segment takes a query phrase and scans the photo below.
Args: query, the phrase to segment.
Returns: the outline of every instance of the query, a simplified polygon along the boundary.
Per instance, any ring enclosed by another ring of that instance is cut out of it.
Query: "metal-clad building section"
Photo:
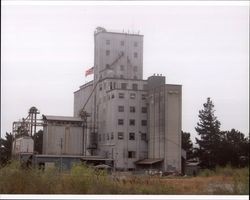
[[[82,118],[71,117],[51,116],[47,116],[43,115],[43,119],[45,123],[44,125],[43,146],[43,154],[54,155],[82,155],[84,150],[83,131],[83,123],[81,119]]]
[[[14,155],[18,155],[22,153],[30,153],[32,154],[34,150],[34,143],[33,139],[29,136],[22,136],[24,137],[16,138],[14,139],[12,149],[12,154]]]

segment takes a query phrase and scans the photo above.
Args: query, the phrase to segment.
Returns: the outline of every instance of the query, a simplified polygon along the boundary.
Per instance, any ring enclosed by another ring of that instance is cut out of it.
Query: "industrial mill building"
[[[181,172],[181,136],[182,90],[181,85],[175,85],[165,84],[165,77],[161,75],[154,75],[143,81],[143,35],[137,34],[114,32],[107,31],[103,28],[98,27],[94,34],[94,80],[80,86],[79,90],[74,92],[74,117],[79,117],[79,113],[83,110],[87,112],[90,116],[86,118],[86,124],[83,141],[85,150],[83,156],[100,156],[107,159],[113,160],[113,167],[119,170],[130,170],[156,168],[163,171],[176,171]]]

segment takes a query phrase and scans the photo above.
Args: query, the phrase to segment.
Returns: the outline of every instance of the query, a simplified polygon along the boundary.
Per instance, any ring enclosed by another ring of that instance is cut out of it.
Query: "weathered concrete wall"
[[[181,116],[182,110],[182,89],[180,85],[166,85],[165,93],[166,95],[165,104],[166,104],[165,131],[166,136],[165,141],[165,150],[166,154],[165,161],[165,170],[171,171],[172,170],[176,170],[180,172],[181,172],[181,133],[182,125],[181,127],[182,114]]]
[[[148,107],[149,112],[148,115],[149,122],[148,131],[149,135],[148,152],[149,158],[158,159],[164,159],[162,171],[177,171],[181,172],[181,129],[182,91],[180,85],[162,85],[162,77],[158,75],[158,81],[156,76],[154,81],[149,82],[149,88],[152,88],[149,90]]]

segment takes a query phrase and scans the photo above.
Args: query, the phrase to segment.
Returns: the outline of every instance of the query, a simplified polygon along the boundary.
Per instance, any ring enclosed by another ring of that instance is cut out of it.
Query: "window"
[[[135,140],[135,133],[131,132],[129,134],[129,140]]]
[[[124,71],[124,65],[120,65],[120,70],[123,71]]]
[[[124,46],[124,41],[121,41],[120,44],[122,46]]]
[[[105,141],[105,134],[103,132],[103,141]]]
[[[101,134],[98,135],[98,140],[101,141]]]
[[[123,79],[125,77],[122,75],[120,75],[120,78]]]
[[[141,123],[142,126],[146,126],[147,124],[147,120],[142,120]]]
[[[141,140],[146,141],[146,133],[141,133]]]
[[[148,85],[146,84],[143,85],[143,90],[147,90],[148,89]]]
[[[109,133],[107,133],[107,140],[109,140]]]
[[[113,93],[111,96],[111,98],[114,98],[115,97]]]
[[[142,94],[141,96],[142,98],[140,99],[145,100],[146,98],[146,94]]]
[[[123,125],[124,124],[124,120],[122,119],[118,119],[118,125]]]
[[[142,107],[141,110],[142,113],[147,113],[147,107]]]
[[[106,40],[106,45],[109,45],[110,44],[110,40]]]
[[[135,65],[133,69],[135,73],[136,72],[138,71],[138,67],[136,66]]]
[[[124,138],[124,133],[122,132],[118,132],[118,140],[123,140]]]
[[[138,90],[138,85],[136,84],[132,84],[132,89],[134,90]]]
[[[111,140],[115,139],[114,138],[114,135],[112,131],[111,133]]]
[[[128,151],[128,158],[135,158],[136,156],[136,152],[134,151]]]
[[[136,52],[134,52],[134,58],[137,58],[138,57],[138,53]]]
[[[135,124],[135,120],[134,119],[130,119],[129,121],[129,125],[134,126]]]
[[[135,107],[134,106],[130,106],[130,111],[131,113],[135,113]]]
[[[119,98],[122,99],[124,98],[124,93],[119,93]]]
[[[134,79],[137,79],[137,76],[134,76]]]
[[[136,95],[135,93],[130,93],[130,99],[135,99]]]
[[[106,56],[109,56],[110,54],[110,50],[106,50]]]
[[[118,112],[124,112],[124,106],[118,106]]]
[[[137,47],[138,45],[138,43],[136,42],[134,42],[134,47]]]
[[[121,83],[121,89],[127,89],[127,83]]]

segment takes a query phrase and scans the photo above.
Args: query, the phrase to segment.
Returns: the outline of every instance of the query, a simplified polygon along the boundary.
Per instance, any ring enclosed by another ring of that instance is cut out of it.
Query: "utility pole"
[[[62,154],[63,142],[63,138],[61,138],[60,143],[61,154],[60,163],[60,170],[62,173]]]

